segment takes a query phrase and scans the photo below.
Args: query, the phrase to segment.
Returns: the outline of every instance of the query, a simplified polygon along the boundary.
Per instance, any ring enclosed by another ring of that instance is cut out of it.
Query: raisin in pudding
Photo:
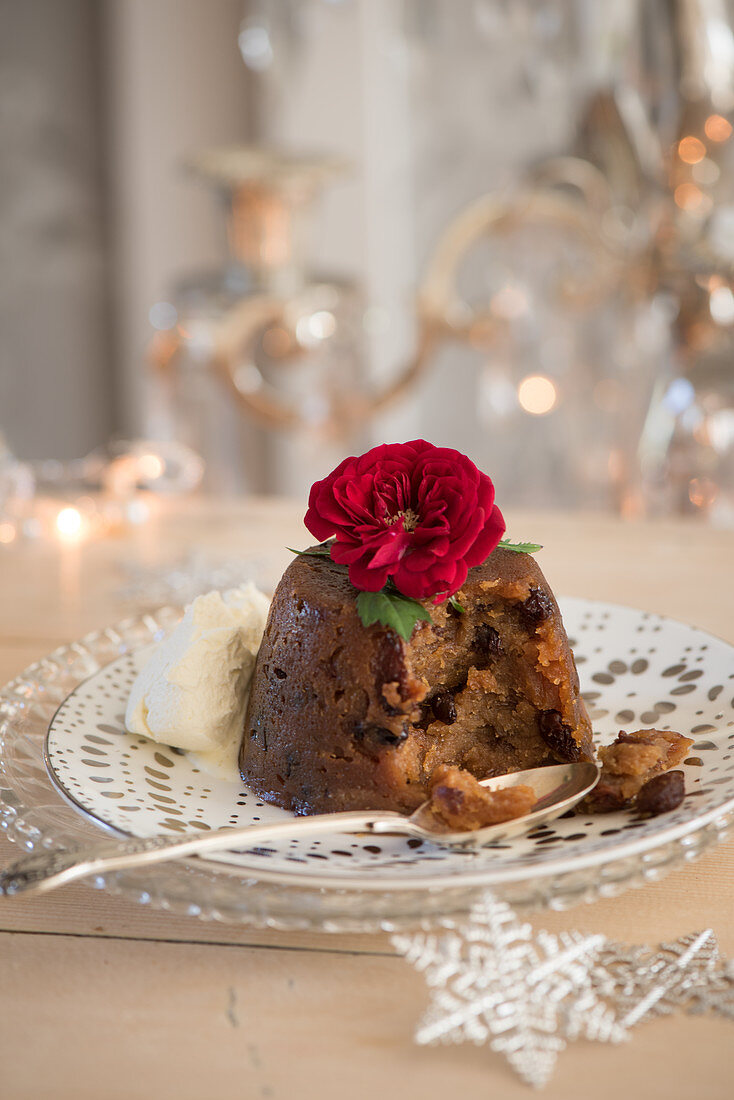
[[[457,767],[480,779],[552,763],[593,759],[590,722],[580,695],[577,672],[556,601],[534,557],[497,546],[483,564],[471,567],[454,603],[423,601],[431,620],[417,622],[408,641],[380,622],[365,626],[357,611],[358,594],[345,569],[326,556],[300,554],[286,570],[275,594],[252,680],[240,758],[241,776],[262,798],[299,813],[386,808],[410,813],[429,798],[432,778],[441,766]]]

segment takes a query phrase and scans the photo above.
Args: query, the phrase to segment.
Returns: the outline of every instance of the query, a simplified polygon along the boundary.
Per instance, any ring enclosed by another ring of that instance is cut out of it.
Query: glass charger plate
[[[734,811],[734,647],[693,627],[628,608],[568,598],[561,606],[598,741],[611,741],[620,727],[674,729],[696,739],[685,770],[687,798],[675,812],[645,821],[624,813],[591,817],[582,813],[552,823],[528,835],[472,853],[396,837],[335,836],[275,843],[245,851],[166,864],[154,869],[111,873],[93,884],[164,909],[254,926],[333,931],[371,931],[429,922],[467,910],[480,889],[489,887],[517,907],[562,906],[613,894],[658,877],[721,839]],[[100,828],[142,836],[284,818],[286,812],[264,804],[239,783],[218,779],[198,769],[188,756],[125,733],[122,721],[129,686],[149,646],[176,623],[181,609],[165,608],[158,613],[127,621],[58,650],[7,685],[0,696],[0,824],[25,848],[68,846],[99,836]]]

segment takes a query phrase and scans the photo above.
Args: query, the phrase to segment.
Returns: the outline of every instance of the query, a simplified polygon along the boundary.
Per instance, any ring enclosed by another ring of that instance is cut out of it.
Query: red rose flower
[[[346,458],[329,476],[312,486],[304,525],[321,542],[335,535],[330,551],[333,561],[348,565],[350,581],[358,590],[380,591],[389,578],[403,595],[420,600],[434,596],[437,603],[455,593],[464,583],[469,568],[483,562],[497,545],[506,529],[503,517],[494,502],[494,483],[465,456],[453,449],[436,447],[422,440],[377,446],[362,456]]]

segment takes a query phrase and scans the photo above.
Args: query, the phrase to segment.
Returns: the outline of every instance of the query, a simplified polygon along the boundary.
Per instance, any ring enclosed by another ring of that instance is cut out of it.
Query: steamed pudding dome
[[[285,572],[274,597],[252,680],[240,758],[242,778],[263,798],[300,813],[386,808],[410,813],[429,797],[430,777],[439,765],[459,766],[479,778],[555,763],[592,758],[591,731],[572,655],[555,598],[533,556],[497,547],[483,564],[472,568],[457,595],[463,614],[447,602],[424,601],[432,621],[417,623],[408,642],[379,622],[365,628],[357,612],[357,593],[344,569],[325,557],[299,555]]]

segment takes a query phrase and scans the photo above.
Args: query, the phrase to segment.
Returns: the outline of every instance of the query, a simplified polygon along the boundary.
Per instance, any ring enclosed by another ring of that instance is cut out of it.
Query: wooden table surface
[[[471,1045],[418,1049],[411,1036],[428,998],[423,980],[394,953],[387,936],[261,933],[157,912],[79,885],[39,898],[0,902],[0,1096],[5,1100],[43,1097],[97,1100],[144,1097],[209,1098],[360,1098],[519,1097],[532,1095],[497,1055]],[[123,598],[132,565],[156,568],[199,550],[215,562],[249,556],[261,581],[272,586],[290,557],[284,547],[304,544],[301,506],[257,499],[227,506],[210,501],[171,505],[139,531],[71,550],[28,545],[0,547],[0,679],[4,682],[51,649],[135,611]],[[532,537],[545,545],[539,561],[557,593],[621,602],[688,621],[734,643],[731,587],[734,534],[680,523],[622,523],[612,518],[509,515],[512,537]],[[549,1098],[729,1098],[734,1092],[730,1062],[734,1025],[717,1018],[678,1016],[640,1026],[622,1047],[581,1042],[566,1049],[544,1094]],[[726,952],[734,955],[734,844],[730,842],[655,884],[563,913],[542,913],[533,918],[536,928],[594,930],[631,943],[653,943],[712,926]],[[8,862],[18,850],[1,837],[0,858]]]

